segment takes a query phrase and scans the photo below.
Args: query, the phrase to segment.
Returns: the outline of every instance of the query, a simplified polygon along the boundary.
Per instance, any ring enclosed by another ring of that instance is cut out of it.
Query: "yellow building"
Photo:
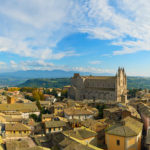
[[[121,122],[110,127],[106,130],[105,135],[105,141],[107,145],[108,150],[140,150],[141,148],[141,139],[143,124],[140,122],[130,117],[126,117],[126,118],[121,121]]]
[[[66,123],[62,121],[48,121],[46,122],[45,123],[45,132],[46,134],[50,133],[59,132],[63,131],[63,129],[66,125]]]
[[[16,101],[15,97],[11,96],[7,96],[7,104],[14,104]]]
[[[31,131],[31,128],[24,124],[20,123],[16,123],[14,124],[6,124],[5,127],[5,135],[8,137],[22,137],[30,135]]]
[[[67,104],[65,103],[59,102],[55,102],[54,105],[54,114],[59,116],[63,116],[64,114],[64,109],[67,108]]]

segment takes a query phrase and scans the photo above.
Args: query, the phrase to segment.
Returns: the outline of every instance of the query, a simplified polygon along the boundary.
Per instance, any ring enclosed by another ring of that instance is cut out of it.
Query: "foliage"
[[[33,97],[34,96],[25,95],[25,99],[32,100],[30,101],[35,101]]]
[[[58,78],[54,79],[30,79],[25,82],[22,84],[18,85],[18,87],[34,87],[39,88],[37,87],[52,88],[61,88],[65,86],[70,84],[70,78]]]
[[[127,96],[128,94],[128,98],[135,98],[136,96],[136,94],[137,92],[143,90],[141,89],[129,89]]]
[[[127,80],[128,89],[141,89],[139,88],[144,89],[150,89],[150,78],[149,77],[145,78],[147,77],[128,77]]]
[[[57,96],[57,91],[53,88],[52,92],[50,92],[50,94],[55,96],[56,98]]]
[[[8,87],[15,86],[16,86],[25,82],[27,79],[16,78],[12,77],[0,77],[0,87],[5,87],[10,86]]]
[[[42,107],[41,114],[51,114],[51,113],[50,109],[47,109]]]
[[[35,122],[40,122],[41,120],[41,113],[38,117],[36,114],[32,114],[28,117],[32,118]]]
[[[10,87],[6,89],[11,92],[18,91],[21,89],[17,87]]]
[[[5,92],[2,92],[2,95],[7,96],[7,92],[3,91]]]
[[[67,98],[68,96],[68,91],[66,90],[62,90],[61,95],[62,97]]]
[[[26,92],[31,93],[38,88],[28,87],[24,87],[20,88],[21,93],[22,92]]]
[[[43,93],[46,94],[51,94],[50,90],[48,89],[44,89]]]
[[[95,108],[97,108],[99,112],[98,119],[102,119],[103,117],[103,109],[107,108],[106,107],[105,105],[99,105]]]
[[[38,116],[35,114],[31,114],[29,117],[33,119],[33,120],[37,122],[38,120]]]

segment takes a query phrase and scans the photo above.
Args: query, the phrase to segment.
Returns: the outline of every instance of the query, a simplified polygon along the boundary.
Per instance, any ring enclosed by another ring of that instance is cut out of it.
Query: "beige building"
[[[81,76],[77,73],[73,75],[75,76],[71,78],[71,87],[69,90],[69,98],[76,99],[74,100],[92,99],[98,99],[116,101],[121,102],[119,101],[125,102],[127,98],[127,80],[125,72],[123,68],[119,68],[117,73],[116,76]]]
[[[108,128],[107,129],[105,135],[105,140],[107,147],[108,150],[141,150],[141,140],[143,124],[140,122],[130,117],[126,117],[126,118],[122,120],[123,121],[119,123],[111,126]]]
[[[5,127],[5,133],[6,137],[22,137],[27,136],[31,134],[31,128],[28,126],[24,124],[20,123],[16,123],[12,124],[6,124]]]
[[[95,108],[93,108],[88,106],[84,106],[80,107],[76,106],[74,107],[70,107],[65,109],[64,112],[64,117],[68,119],[69,120],[75,119],[80,120],[82,121],[87,119],[94,118],[98,112],[99,111]]]

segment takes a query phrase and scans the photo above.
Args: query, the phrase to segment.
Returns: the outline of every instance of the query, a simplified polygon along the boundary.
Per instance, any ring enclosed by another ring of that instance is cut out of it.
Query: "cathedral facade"
[[[69,90],[69,98],[77,100],[90,99],[94,99],[94,100],[98,99],[103,100],[107,100],[121,102],[121,101],[125,102],[127,99],[127,78],[125,73],[124,68],[119,68],[117,74],[116,72],[116,76],[80,76],[80,74],[76,73],[74,75],[71,79],[71,87]]]

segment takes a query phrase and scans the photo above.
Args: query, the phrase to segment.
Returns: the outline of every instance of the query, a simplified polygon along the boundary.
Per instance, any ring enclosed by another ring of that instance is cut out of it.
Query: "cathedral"
[[[127,99],[127,79],[126,74],[124,70],[124,68],[119,68],[118,71],[115,76],[80,76],[80,74],[76,73],[74,75],[71,79],[71,87],[69,90],[69,98],[77,100],[89,99],[98,100],[104,100],[120,102],[125,102]]]

